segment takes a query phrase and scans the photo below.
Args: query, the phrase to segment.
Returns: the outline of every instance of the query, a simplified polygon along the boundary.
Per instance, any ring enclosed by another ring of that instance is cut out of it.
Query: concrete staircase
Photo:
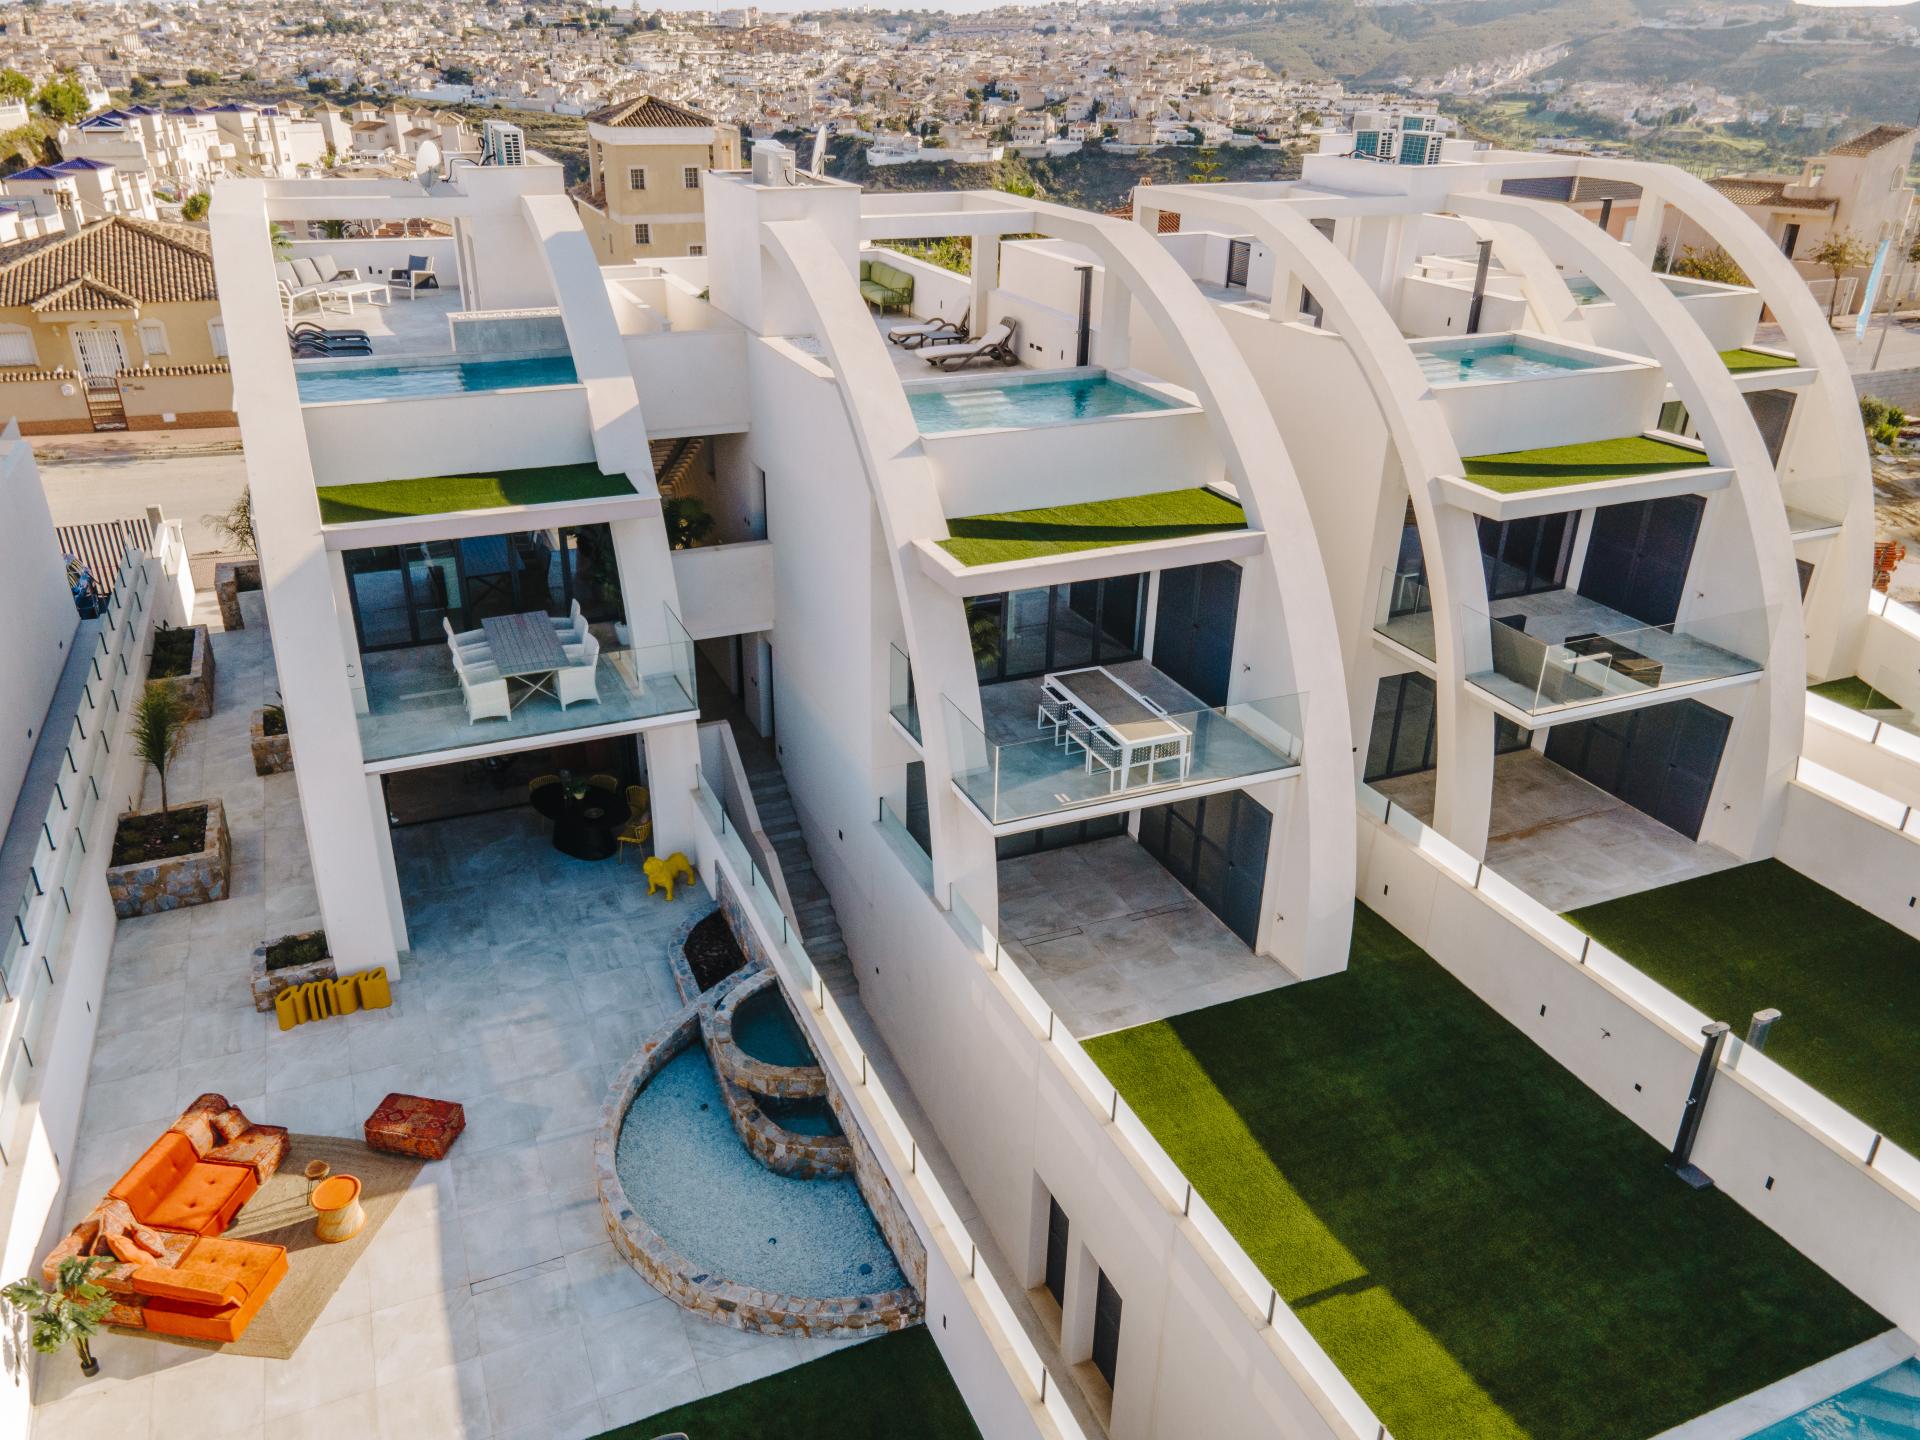
[[[742,758],[762,830],[774,849],[789,894],[804,948],[836,996],[857,989],[846,945],[826,887],[817,875],[783,773],[776,759],[759,747],[742,746]]]

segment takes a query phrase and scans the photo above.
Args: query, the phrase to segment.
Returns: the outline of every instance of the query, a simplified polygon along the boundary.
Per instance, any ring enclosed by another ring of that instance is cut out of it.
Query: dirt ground
[[[1907,546],[1907,556],[1895,570],[1889,592],[1892,598],[1910,603],[1920,602],[1920,451],[1909,445],[1905,454],[1897,457],[1876,456],[1874,466],[1876,505],[1876,540],[1899,540]]]

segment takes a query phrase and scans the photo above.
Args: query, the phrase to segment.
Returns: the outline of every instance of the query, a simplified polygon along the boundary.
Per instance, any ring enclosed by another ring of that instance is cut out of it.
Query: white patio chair
[[[457,664],[456,668],[471,723],[487,718],[511,718],[511,705],[506,681],[491,663]]]
[[[458,648],[485,647],[489,644],[485,630],[480,628],[457,632],[453,629],[449,618],[443,615],[442,626],[450,644]]]
[[[567,647],[566,652],[571,663],[555,672],[555,695],[563,710],[575,702],[596,703],[599,698],[597,690],[597,666],[599,655],[599,641],[589,633],[580,647]]]
[[[1043,693],[1037,708],[1037,728],[1052,730],[1055,744],[1064,744],[1064,737],[1069,716],[1069,710],[1065,703]]]
[[[548,616],[563,647],[580,645],[587,636],[588,626],[578,601],[574,599],[571,603],[569,613],[565,618]]]

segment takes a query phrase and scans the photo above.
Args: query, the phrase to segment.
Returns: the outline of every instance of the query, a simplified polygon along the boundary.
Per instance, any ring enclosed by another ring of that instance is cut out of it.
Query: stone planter
[[[192,626],[193,638],[192,660],[188,672],[182,675],[160,678],[151,682],[167,688],[186,706],[190,718],[205,719],[212,715],[214,702],[215,666],[208,626]]]
[[[290,735],[284,732],[268,735],[265,728],[265,707],[253,711],[250,724],[250,743],[254,768],[257,775],[264,776],[271,774],[290,772],[294,769],[290,745]]]
[[[269,945],[278,942],[263,940],[252,952],[250,964],[250,986],[255,1010],[263,1013],[272,1012],[276,998],[281,992],[294,986],[318,980],[334,980],[339,978],[337,962],[330,954],[316,961],[269,970],[267,966],[267,953]],[[294,939],[324,932],[314,931],[285,936],[277,939]]]
[[[217,798],[194,804],[203,805],[207,812],[205,841],[199,851],[163,859],[107,867],[105,875],[116,916],[123,919],[222,900],[230,894],[231,842],[223,805]]]
[[[214,575],[214,589],[224,629],[229,631],[244,629],[244,618],[237,598],[242,590],[259,590],[262,585],[259,562],[255,559],[220,562],[216,565]]]

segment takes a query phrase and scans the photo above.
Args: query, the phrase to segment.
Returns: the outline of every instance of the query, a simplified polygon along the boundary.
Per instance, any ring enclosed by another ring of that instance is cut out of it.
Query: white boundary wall
[[[1916,938],[1920,938],[1920,814],[1912,804],[1892,797],[1803,757],[1787,793],[1787,804],[1777,851],[1778,858],[1848,900]]]
[[[161,529],[159,556],[136,557],[146,578],[115,593],[144,597],[118,625],[133,627],[124,641],[105,629],[109,653],[102,658],[102,670],[111,675],[110,659],[127,659],[116,685],[93,688],[108,724],[92,733],[106,742],[76,781],[97,784],[97,799],[76,808],[71,830],[54,832],[62,850],[79,840],[82,853],[52,867],[65,881],[30,913],[28,971],[48,977],[44,986],[24,990],[23,999],[4,1006],[7,1088],[18,1086],[23,1103],[0,1137],[10,1162],[0,1173],[0,1274],[9,1279],[37,1272],[37,1260],[51,1245],[76,1142],[98,1018],[117,923],[104,878],[114,827],[128,797],[139,795],[143,771],[126,739],[131,722],[130,699],[144,683],[156,618],[177,626],[191,621],[193,591],[178,521]],[[0,1366],[0,1436],[27,1436],[33,1404],[26,1365],[9,1356]],[[18,1045],[22,1029],[36,1036],[31,1069],[21,1072]]]
[[[1697,1011],[1371,790],[1362,787],[1360,898],[1589,1087],[1663,1145],[1674,1138],[1701,1047],[1700,1029],[1710,1018]],[[1910,1333],[1920,1326],[1920,1163],[1762,1055],[1730,1041],[1707,1105],[1692,1159],[1723,1191],[1878,1311]],[[1790,790],[1789,812],[1810,795],[1798,782]],[[1780,858],[1795,864],[1784,843]]]

